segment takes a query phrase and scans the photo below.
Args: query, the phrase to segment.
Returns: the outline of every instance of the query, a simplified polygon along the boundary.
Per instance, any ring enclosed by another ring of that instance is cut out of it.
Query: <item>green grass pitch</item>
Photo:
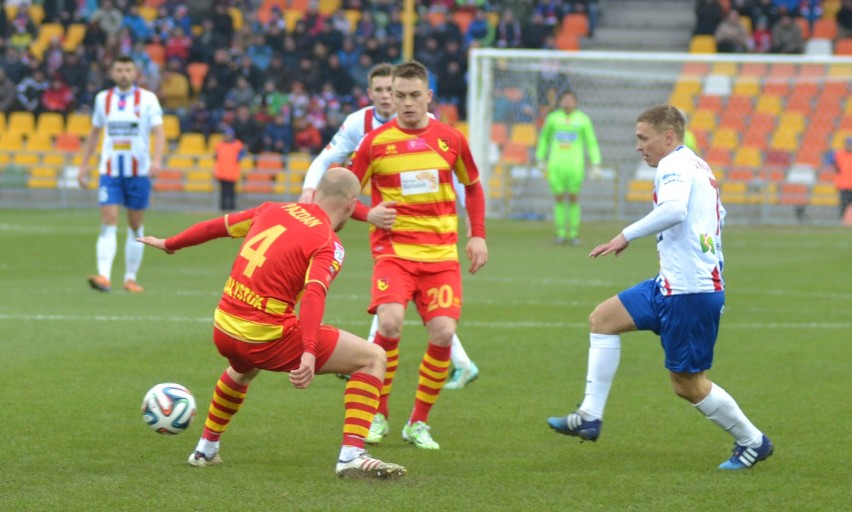
[[[425,332],[410,307],[401,347],[401,362],[391,399],[391,433],[372,454],[407,466],[410,474],[398,482],[342,481],[333,474],[342,426],[342,382],[332,376],[319,376],[305,392],[292,389],[284,375],[263,374],[253,383],[245,405],[221,441],[224,465],[199,471],[184,462],[200,434],[212,389],[225,364],[211,343],[212,315],[239,241],[220,240],[170,256],[147,249],[139,279],[147,292],[138,296],[122,292],[124,227],[120,227],[113,293],[90,291],[84,278],[95,269],[96,210],[80,211],[0,211],[0,354],[0,511],[233,510],[589,510],[593,511],[766,510],[826,511],[851,509],[849,404],[852,312],[852,230],[840,228],[730,226],[725,233],[727,302],[711,378],[727,389],[776,444],[776,455],[748,472],[724,473],[715,469],[730,453],[732,440],[671,391],[657,338],[648,332],[623,336],[622,363],[611,394],[603,434],[597,443],[585,443],[550,432],[544,419],[571,411],[582,397],[588,342],[586,318],[596,303],[655,273],[657,262],[652,239],[637,240],[621,257],[592,260],[587,255],[592,246],[609,240],[622,226],[614,223],[586,223],[581,247],[553,247],[548,223],[489,222],[490,263],[477,275],[464,277],[464,311],[458,334],[483,373],[467,390],[444,392],[429,418],[440,452],[422,452],[401,441],[400,428],[412,405],[417,365],[425,347]],[[365,224],[351,223],[341,234],[347,249],[346,265],[330,292],[325,321],[366,336],[370,265]],[[144,392],[155,383],[176,381],[192,389],[199,406],[198,417],[187,433],[172,437],[156,435],[143,424],[139,408]],[[207,216],[151,211],[146,219],[146,233],[165,237]]]

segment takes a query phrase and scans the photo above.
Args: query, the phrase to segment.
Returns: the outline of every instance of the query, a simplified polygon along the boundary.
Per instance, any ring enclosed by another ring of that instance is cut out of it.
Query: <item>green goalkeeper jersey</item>
[[[548,167],[554,169],[583,170],[585,161],[584,156],[584,145],[591,164],[596,166],[601,164],[601,157],[599,148],[592,123],[588,116],[579,110],[575,110],[570,114],[566,114],[563,109],[559,109],[548,114],[542,128],[537,146],[536,155],[538,161],[547,161]]]

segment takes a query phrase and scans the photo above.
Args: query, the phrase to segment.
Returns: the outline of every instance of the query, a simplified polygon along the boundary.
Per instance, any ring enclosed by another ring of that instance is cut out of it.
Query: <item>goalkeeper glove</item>
[[[598,165],[593,165],[590,170],[590,174],[592,179],[596,181],[600,181],[603,177],[603,172],[600,166]]]

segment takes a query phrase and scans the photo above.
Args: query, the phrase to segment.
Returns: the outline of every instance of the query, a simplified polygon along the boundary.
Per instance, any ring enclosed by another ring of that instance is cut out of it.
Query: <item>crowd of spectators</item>
[[[764,53],[797,54],[804,52],[806,37],[802,27],[813,28],[815,21],[823,16],[822,0],[731,0],[724,5],[721,0],[697,0],[695,8],[696,20],[694,35],[711,35],[715,37],[718,51],[724,53]],[[839,38],[852,36],[852,0],[843,0],[840,10],[835,14]],[[742,21],[747,19],[746,26]],[[801,26],[798,20],[804,21]]]
[[[180,116],[182,131],[209,134],[231,128],[251,152],[319,151],[348,113],[370,104],[366,92],[368,70],[378,62],[400,63],[403,32],[400,2],[385,0],[342,0],[341,10],[328,16],[319,13],[316,0],[310,1],[302,17],[288,30],[285,14],[278,6],[264,12],[261,0],[228,1],[192,0],[181,2],[160,0],[153,21],[145,18],[134,0],[43,0],[44,23],[86,24],[85,36],[78,47],[67,52],[59,39],[52,40],[39,58],[29,51],[39,31],[24,1],[10,20],[0,8],[0,109],[38,112],[90,112],[96,93],[109,85],[108,66],[117,55],[129,54],[140,69],[139,85],[157,92],[166,113]],[[554,31],[568,12],[584,12],[597,16],[597,0],[530,0],[523,2],[492,0],[418,0],[413,55],[431,70],[436,103],[453,105],[464,120],[467,85],[467,53],[473,47],[554,48]],[[200,62],[208,67],[202,82],[193,83],[192,66]],[[471,22],[464,29],[454,20],[456,11],[470,12]],[[345,11],[362,13],[353,28]],[[234,7],[241,13],[242,28],[234,20]]]

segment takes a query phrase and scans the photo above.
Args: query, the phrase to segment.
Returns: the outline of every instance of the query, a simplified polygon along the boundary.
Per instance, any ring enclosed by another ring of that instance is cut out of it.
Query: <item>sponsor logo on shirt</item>
[[[420,138],[415,139],[407,141],[406,145],[408,150],[424,150],[428,148],[426,142]]]
[[[342,265],[344,259],[345,251],[343,245],[338,242],[334,242],[334,259],[337,263]]]
[[[397,148],[395,144],[390,144],[385,147],[385,154],[388,155],[393,155],[398,153]]]
[[[709,252],[713,254],[716,254],[715,244],[711,235],[707,234],[699,234],[700,241],[700,245],[703,253]]]
[[[400,174],[402,194],[408,195],[438,192],[438,169],[429,169],[427,170],[413,171],[405,172]]]

